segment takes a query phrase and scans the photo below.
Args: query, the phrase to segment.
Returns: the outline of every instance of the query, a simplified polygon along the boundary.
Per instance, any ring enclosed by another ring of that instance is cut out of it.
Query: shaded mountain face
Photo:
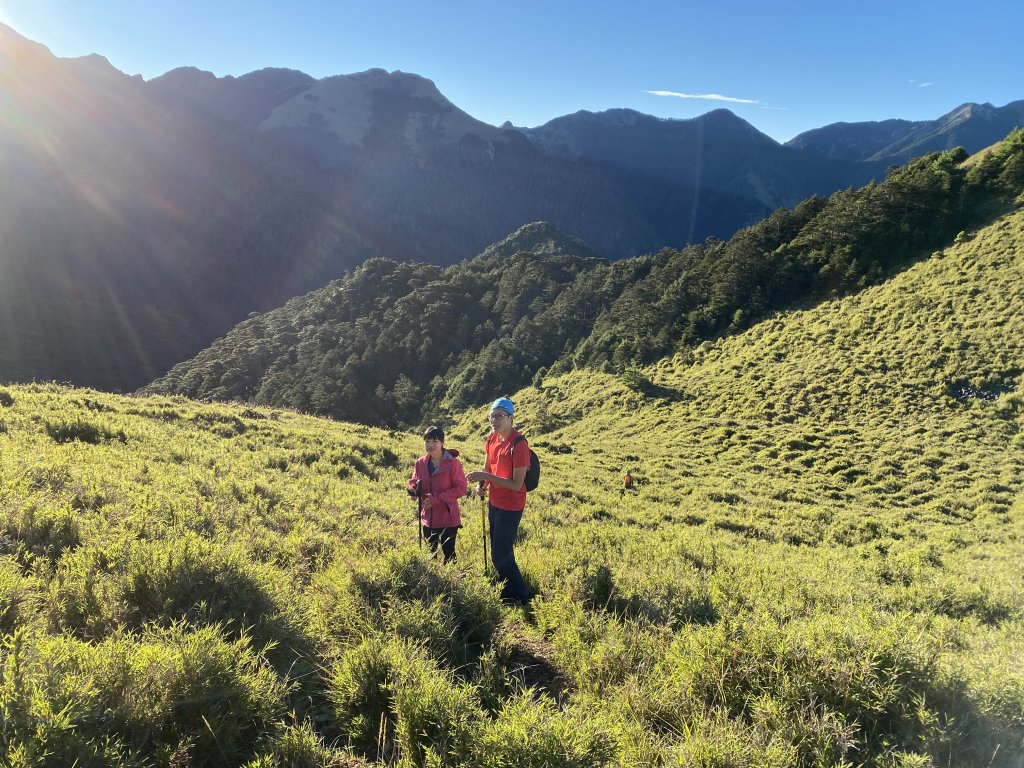
[[[610,258],[617,259],[729,234],[809,195],[862,184],[879,168],[781,146],[724,109],[690,121],[664,121],[624,110],[568,116],[528,132],[485,125],[459,109],[422,76],[379,70],[316,80],[300,72],[267,68],[235,79],[184,67],[147,82],[121,73],[100,56],[61,60],[0,24],[0,324],[0,380],[56,379],[113,390],[135,389],[201,349],[242,319],[321,286],[374,256],[447,265],[466,260],[530,221],[546,220]]]
[[[1015,129],[1024,125],[1024,99],[998,108],[990,104],[966,103],[934,121],[887,120],[879,122],[837,123],[802,133],[786,143],[787,147],[809,151],[832,159],[892,163],[901,163],[915,157],[960,146],[973,153],[998,141]]]
[[[786,146],[796,149],[807,150],[830,158],[865,161],[894,144],[904,139],[926,123],[922,121],[910,121],[894,119],[892,120],[851,123],[840,122],[802,133],[787,142]]]
[[[756,200],[771,209],[792,205],[814,193],[832,192],[841,179],[853,184],[871,179],[878,169],[848,162],[829,163],[782,146],[728,110],[719,109],[690,120],[662,119],[628,110],[620,109],[597,113],[581,112],[556,119],[540,127],[524,131],[535,145],[559,156],[605,164],[678,184],[689,183],[698,191],[726,192]]]

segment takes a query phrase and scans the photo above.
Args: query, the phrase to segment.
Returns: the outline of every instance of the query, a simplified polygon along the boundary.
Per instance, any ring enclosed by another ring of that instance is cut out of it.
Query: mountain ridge
[[[1024,100],[1017,100],[997,108],[991,104],[965,103],[934,120],[915,121],[893,120],[852,123],[836,123],[801,133],[785,144],[794,148],[806,149],[831,158],[880,162],[904,162],[912,156],[964,146],[973,152],[994,143],[1014,129],[1024,126]]]
[[[834,161],[778,145],[726,110],[691,121],[661,120],[622,110],[603,119],[621,123],[583,141],[584,154],[575,158],[543,150],[543,127],[526,131],[485,125],[449,102],[430,81],[418,75],[380,70],[318,80],[295,70],[269,68],[237,77],[218,77],[187,66],[148,80],[118,72],[100,57],[64,60],[4,26],[0,31],[4,65],[0,66],[0,230],[6,258],[0,269],[5,334],[0,337],[0,380],[58,379],[110,389],[134,389],[190,357],[252,312],[265,311],[349,273],[367,259],[381,257],[448,265],[472,258],[527,223],[546,220],[608,258],[623,258],[731,235],[783,206],[881,177],[881,166]],[[580,135],[580,117],[559,123]]]

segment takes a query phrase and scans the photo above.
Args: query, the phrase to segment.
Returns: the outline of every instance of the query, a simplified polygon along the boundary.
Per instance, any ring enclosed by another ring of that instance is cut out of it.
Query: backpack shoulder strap
[[[514,455],[514,451],[517,445],[521,442],[525,440],[525,436],[521,434],[516,437],[511,446],[509,450],[509,455],[512,456]]]

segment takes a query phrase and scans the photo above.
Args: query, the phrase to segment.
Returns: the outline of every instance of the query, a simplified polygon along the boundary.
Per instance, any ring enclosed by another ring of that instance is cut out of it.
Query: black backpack
[[[525,489],[529,492],[533,491],[539,486],[540,472],[540,463],[536,452],[531,446],[530,464],[525,477],[524,483]],[[519,435],[514,441],[510,450],[510,455],[514,454],[515,447],[521,441],[526,439],[523,435]]]

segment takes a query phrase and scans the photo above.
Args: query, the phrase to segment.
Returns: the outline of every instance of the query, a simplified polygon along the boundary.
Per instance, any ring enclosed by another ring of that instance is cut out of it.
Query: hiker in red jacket
[[[420,523],[431,553],[435,555],[439,545],[442,551],[444,564],[456,560],[455,544],[457,532],[461,524],[461,519],[458,499],[466,495],[467,482],[463,468],[458,458],[459,450],[444,448],[444,431],[438,426],[430,426],[424,434],[425,455],[417,459],[412,476],[408,483],[407,490],[411,496],[420,498]]]

